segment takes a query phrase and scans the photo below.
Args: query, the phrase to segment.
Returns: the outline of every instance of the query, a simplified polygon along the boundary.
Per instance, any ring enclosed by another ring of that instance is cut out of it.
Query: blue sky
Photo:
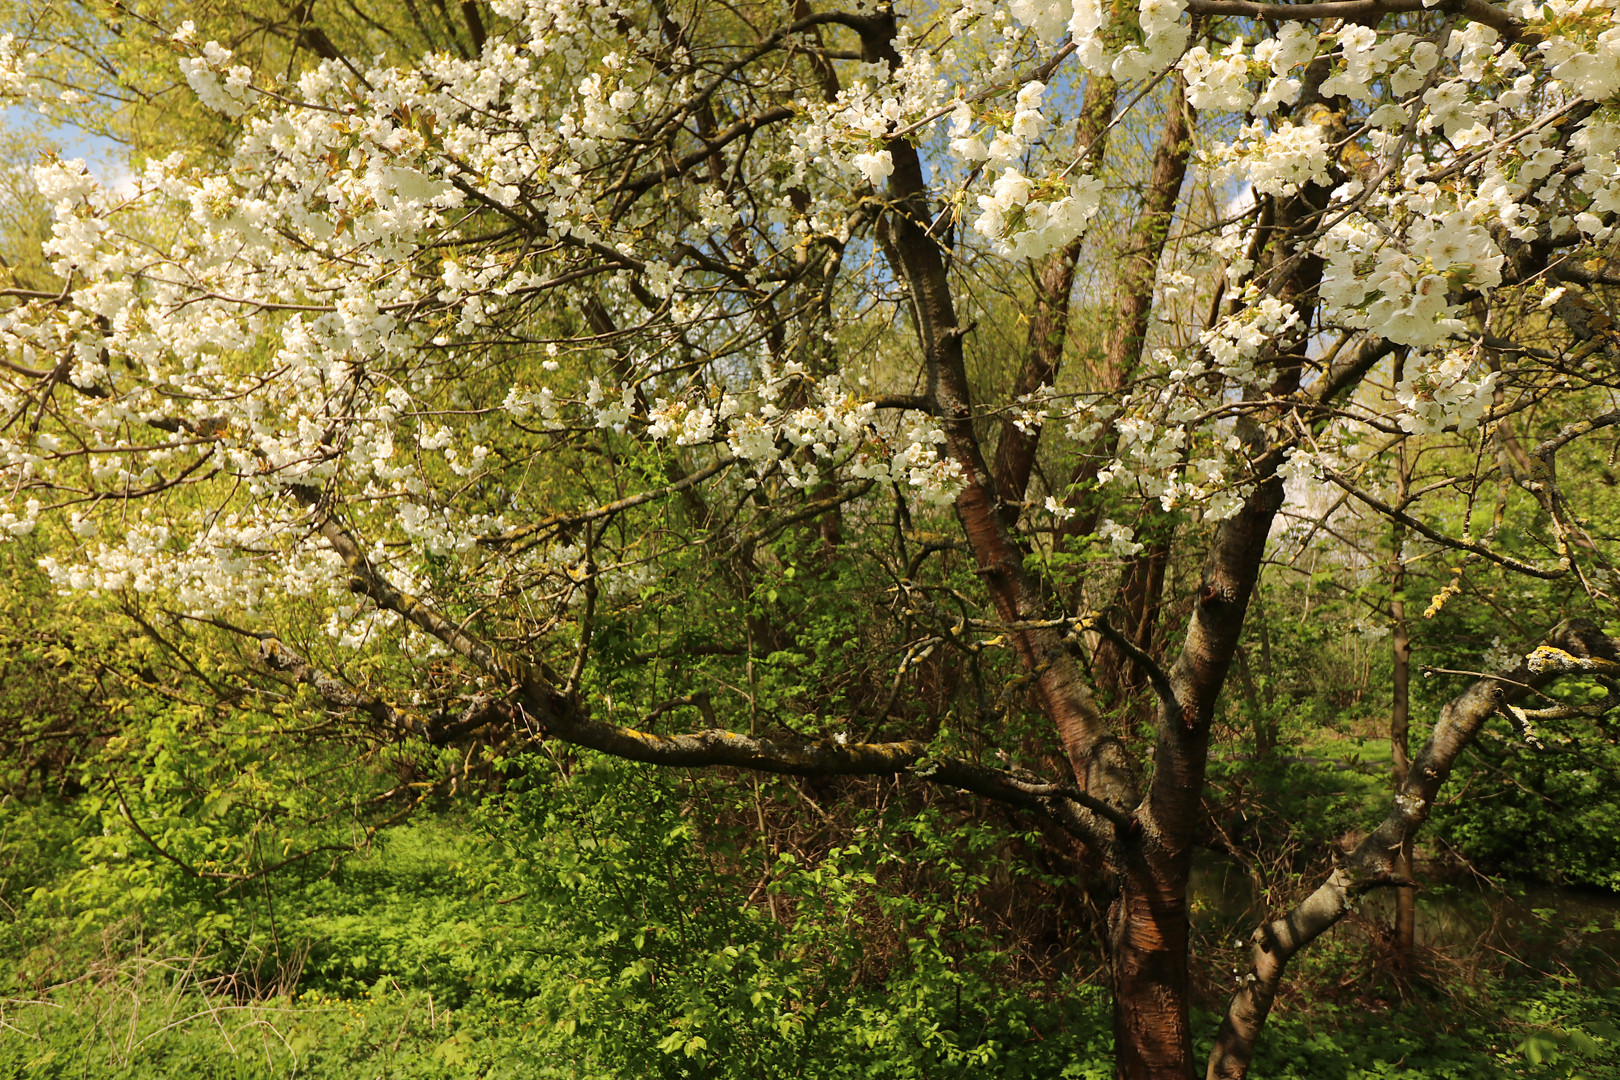
[[[70,124],[46,120],[31,108],[20,106],[10,106],[0,110],[0,124],[8,131],[32,131],[43,135],[47,143],[64,159],[83,158],[91,172],[104,183],[115,181],[128,173],[125,150],[119,143]]]

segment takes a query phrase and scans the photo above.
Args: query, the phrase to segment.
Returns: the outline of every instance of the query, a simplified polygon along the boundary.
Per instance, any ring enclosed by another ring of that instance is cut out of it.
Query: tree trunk
[[[1161,854],[1142,859],[1124,872],[1121,890],[1109,909],[1109,933],[1116,1073],[1117,1080],[1188,1080],[1195,1075],[1189,1009],[1188,943],[1189,935],[1186,895],[1187,856],[1171,859]]]
[[[1194,1073],[1189,1015],[1189,932],[1186,896],[1191,854],[1204,818],[1202,796],[1214,708],[1237,648],[1247,607],[1263,560],[1266,538],[1282,499],[1282,484],[1274,474],[1282,454],[1272,451],[1255,465],[1263,478],[1240,512],[1219,525],[1204,564],[1198,599],[1179,657],[1169,672],[1151,666],[1159,702],[1154,774],[1131,850],[1121,854],[1120,895],[1110,912],[1111,962],[1115,1002],[1116,1074],[1121,1080],[1190,1080]]]
[[[1390,614],[1392,625],[1392,703],[1390,729],[1393,784],[1397,792],[1404,787],[1410,767],[1409,750],[1409,715],[1410,642],[1403,593],[1405,582],[1403,555],[1406,528],[1397,521],[1392,527],[1391,590]],[[1404,972],[1410,969],[1414,947],[1416,888],[1397,888],[1392,944],[1396,971]],[[1397,504],[1403,512],[1410,503],[1410,467],[1403,442],[1397,449]],[[1413,879],[1412,840],[1409,835],[1403,842],[1393,870],[1397,878]],[[1400,362],[1397,358],[1395,380],[1400,380]]]
[[[1251,967],[1238,981],[1208,1063],[1207,1080],[1245,1080],[1262,1030],[1290,959],[1347,915],[1355,897],[1373,888],[1395,884],[1394,860],[1428,816],[1459,755],[1475,738],[1487,720],[1567,671],[1581,671],[1583,659],[1594,658],[1620,664],[1620,650],[1594,623],[1574,618],[1556,628],[1546,642],[1568,660],[1561,666],[1545,665],[1533,673],[1526,662],[1499,678],[1483,678],[1443,706],[1430,738],[1412,764],[1383,822],[1338,864],[1325,882],[1293,909],[1258,928],[1252,936]]]
[[[1143,652],[1153,653],[1156,627],[1163,596],[1164,580],[1170,549],[1169,536],[1149,540],[1149,547],[1128,562],[1117,591],[1116,612],[1117,630]],[[1093,664],[1095,681],[1099,689],[1119,699],[1134,694],[1147,687],[1147,678],[1116,644],[1106,639],[1098,647]]]

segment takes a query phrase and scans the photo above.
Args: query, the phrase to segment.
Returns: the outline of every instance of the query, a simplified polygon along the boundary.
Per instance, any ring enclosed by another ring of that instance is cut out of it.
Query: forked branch
[[[1620,650],[1596,625],[1585,620],[1570,620],[1553,631],[1548,643],[1514,671],[1499,678],[1483,678],[1444,706],[1433,734],[1414,761],[1384,820],[1311,895],[1290,911],[1256,930],[1252,938],[1251,965],[1230,1001],[1208,1064],[1207,1080],[1243,1080],[1289,960],[1344,917],[1356,895],[1377,887],[1406,884],[1394,873],[1397,854],[1426,819],[1458,756],[1503,704],[1516,701],[1566,671],[1613,670],[1620,657]]]

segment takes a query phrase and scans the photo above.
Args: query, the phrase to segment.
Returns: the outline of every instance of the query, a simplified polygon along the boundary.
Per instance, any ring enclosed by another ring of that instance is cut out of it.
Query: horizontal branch
[[[738,550],[746,550],[778,535],[784,530],[797,523],[837,509],[844,504],[867,494],[875,484],[874,479],[863,480],[844,490],[805,504],[792,512],[742,536],[735,545]]]
[[[33,369],[14,362],[0,356],[0,367],[22,376],[36,380],[48,378],[52,375],[52,369]]]
[[[1528,30],[1520,20],[1482,0],[1441,0],[1440,4],[1421,0],[1327,0],[1323,2],[1295,4],[1257,2],[1253,0],[1189,0],[1186,10],[1192,15],[1227,16],[1273,21],[1342,20],[1348,22],[1365,22],[1387,15],[1417,12],[1434,9],[1462,14],[1472,21],[1491,26],[1510,44],[1540,42],[1540,35]]]
[[[624,759],[668,767],[729,767],[776,774],[815,777],[910,774],[929,782],[968,791],[1052,818],[1079,838],[1093,845],[1110,837],[1104,821],[1122,829],[1133,828],[1132,817],[1071,786],[1034,781],[962,759],[933,757],[926,742],[915,740],[881,743],[856,743],[836,737],[819,740],[774,739],[720,729],[665,735],[600,721],[576,714],[548,719],[547,734],[577,745]]]
[[[656,185],[680,176],[703,162],[730,143],[773,123],[792,118],[796,111],[786,106],[776,106],[737,121],[716,134],[701,146],[662,167],[605,190],[602,197],[623,193],[637,197]]]
[[[1333,362],[1322,375],[1308,390],[1317,405],[1326,406],[1356,383],[1381,361],[1401,348],[1388,339],[1374,337],[1365,339],[1346,356]]]
[[[876,396],[870,403],[879,409],[895,409],[928,412],[932,411],[929,399],[925,395],[911,394],[888,394]]]
[[[517,714],[517,708],[508,701],[490,694],[477,694],[439,703],[430,710],[414,713],[396,708],[373,696],[362,693],[336,677],[312,664],[271,635],[249,635],[260,638],[260,657],[272,668],[311,688],[331,707],[364,713],[384,729],[424,739],[434,746],[448,746],[465,736],[490,726],[509,726]],[[247,633],[235,627],[226,627],[234,632]],[[224,625],[208,619],[199,620]]]
[[[554,514],[541,521],[517,527],[494,537],[487,538],[481,542],[491,546],[512,543],[527,537],[550,530],[577,526],[603,519],[686,490],[726,469],[738,460],[734,455],[727,454],[708,466],[667,485],[588,510]]]
[[[260,637],[260,655],[267,665],[312,688],[324,701],[333,706],[362,712],[384,727],[419,734],[426,733],[419,721],[394,709],[379,699],[359,692],[335,677],[311,664],[274,637]]]
[[[1620,410],[1612,410],[1602,414],[1568,424],[1556,434],[1539,444],[1534,452],[1536,457],[1549,463],[1552,456],[1570,442],[1593,431],[1620,424]]]
[[[934,757],[925,742],[852,743],[838,737],[821,740],[771,739],[716,728],[687,734],[663,735],[595,719],[575,695],[563,693],[544,672],[481,641],[422,601],[393,586],[366,558],[361,544],[322,506],[318,491],[295,487],[294,494],[317,512],[319,531],[349,568],[352,588],[399,615],[514,691],[523,711],[540,725],[539,737],[551,737],[623,759],[670,767],[731,767],[778,774],[806,776],[890,775],[909,773],[927,781],[964,790],[1046,816],[1089,845],[1110,846],[1115,829],[1134,829],[1132,816],[1076,788],[1026,780],[1010,773],[959,759]]]
[[[1389,519],[1397,522],[1442,546],[1475,554],[1513,571],[1544,580],[1555,580],[1568,574],[1567,566],[1548,570],[1499,553],[1478,542],[1449,536],[1353,485],[1345,476],[1325,467],[1322,474],[1358,500]]]

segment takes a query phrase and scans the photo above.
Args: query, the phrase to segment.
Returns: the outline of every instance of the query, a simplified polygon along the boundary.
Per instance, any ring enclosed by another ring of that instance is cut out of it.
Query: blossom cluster
[[[1182,196],[1175,233],[1207,258],[1166,256],[1154,294],[1201,316],[1195,325],[1151,324],[1144,347],[1107,392],[1068,380],[986,410],[1103,456],[1095,478],[1141,500],[1224,518],[1249,496],[1280,354],[1315,359],[1331,332],[1401,345],[1406,364],[1377,420],[1386,432],[1467,431],[1484,422],[1503,381],[1485,360],[1482,310],[1512,289],[1556,315],[1569,299],[1511,271],[1516,244],[1556,245],[1574,266],[1610,241],[1620,203],[1620,5],[1608,0],[1517,4],[1523,35],[1447,12],[1386,26],[1296,21],[1195,38],[1184,0],[1139,0],[1135,12],[1090,0],[961,0],[928,19],[900,19],[891,62],[868,62],[799,34],[773,54],[753,39],[699,50],[624,0],[499,0],[500,26],[477,56],[428,54],[409,66],[317,64],[283,85],[184,24],[172,36],[186,83],[240,131],[226,159],[212,164],[154,157],[119,192],[106,191],[79,161],[44,160],[33,176],[53,215],[46,251],[63,296],[16,296],[0,314],[0,409],[40,421],[0,432],[0,537],[28,535],[55,513],[78,548],[53,551],[46,567],[60,588],[165,593],[180,609],[253,608],[273,596],[325,597],[335,638],[356,642],[403,629],[355,598],[311,506],[334,507],[399,589],[462,588],[482,604],[532,586],[541,623],[578,605],[587,564],[601,567],[602,595],[632,596],[650,572],[638,537],[609,560],[570,538],[502,546],[525,519],[548,519],[561,483],[534,479],[584,447],[604,461],[735,462],[714,483],[751,487],[761,502],[864,479],[943,507],[970,478],[935,416],[878,406],[853,378],[869,360],[885,379],[912,353],[898,342],[912,286],[881,262],[883,242],[909,153],[922,155],[930,235],[952,237],[952,269],[969,288],[1001,260],[1041,258],[1074,242],[1104,212],[1129,216],[1133,203],[1067,135],[1081,71],[1130,85],[1118,100],[1192,107],[1213,218],[1190,225],[1195,200]],[[0,94],[37,99],[26,46],[0,37]],[[1280,268],[1319,259],[1320,280],[1302,296],[1282,291]],[[1306,194],[1309,224],[1280,239],[1270,210]],[[1320,459],[1299,451],[1281,466],[1289,484],[1316,483]],[[1097,538],[1121,556],[1138,550],[1126,527],[1104,522]],[[1326,76],[1306,101],[1304,70],[1316,60]],[[836,66],[836,79],[813,77],[810,56]],[[1066,41],[1074,59],[1042,69]]]

